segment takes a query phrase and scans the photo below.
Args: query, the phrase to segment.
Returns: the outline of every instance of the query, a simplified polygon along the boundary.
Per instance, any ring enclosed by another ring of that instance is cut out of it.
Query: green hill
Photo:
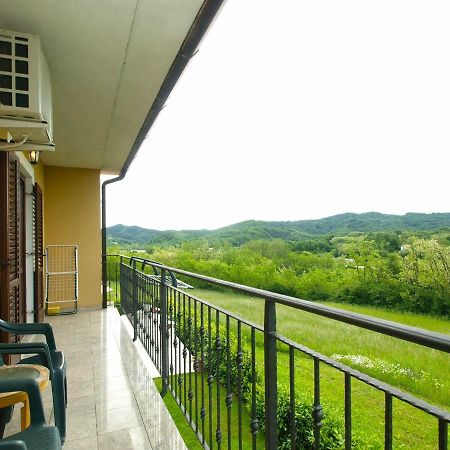
[[[195,240],[204,239],[230,242],[233,245],[239,245],[250,240],[279,238],[291,241],[307,239],[326,234],[335,234],[344,235],[357,232],[437,230],[450,227],[450,213],[408,213],[404,215],[390,215],[373,212],[359,214],[346,213],[315,220],[287,221],[274,222],[249,220],[214,230],[185,230],[177,231],[171,230],[161,231],[134,226],[117,225],[107,228],[108,243],[114,242],[130,244],[134,243],[155,245],[174,244]]]

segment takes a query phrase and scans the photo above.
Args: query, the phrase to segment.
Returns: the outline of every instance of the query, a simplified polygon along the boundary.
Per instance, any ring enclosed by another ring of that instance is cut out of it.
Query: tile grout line
[[[76,439],[69,440],[68,443],[75,443],[85,439],[95,438],[96,445],[96,449],[98,449],[98,437],[97,418],[94,411],[95,428],[95,435],[83,437]],[[69,323],[69,328],[77,325],[76,321],[73,316]],[[91,332],[91,325],[90,314],[88,318],[89,328],[89,335],[92,339]],[[92,380],[80,381],[74,381],[75,384],[77,382],[82,383],[87,383],[94,382],[93,377]],[[89,352],[89,356],[92,360],[92,346]],[[91,361],[91,370],[93,373],[93,361]],[[82,416],[84,414],[78,414],[71,417]],[[68,405],[70,401],[70,395],[68,395]],[[67,366],[69,369],[69,361],[67,361]],[[95,403],[94,405],[94,410],[95,412]],[[71,415],[69,414],[66,416],[68,417]],[[79,318],[78,316],[78,320],[82,320]],[[68,339],[66,338],[66,344]],[[71,388],[68,388],[68,392],[69,390]],[[95,386],[92,387],[95,389]]]
[[[99,445],[98,438],[99,433],[98,432],[98,425],[97,410],[97,406],[95,400],[95,394],[96,392],[94,374],[94,360],[93,356],[92,345],[91,346],[90,352],[91,360],[91,368],[93,376],[92,379],[94,395],[93,394],[94,400],[95,421],[96,437],[95,435],[97,450]],[[92,341],[92,324],[90,320],[91,316],[90,312],[89,315],[90,331],[89,331],[91,338],[91,343]],[[98,336],[95,337],[98,339]]]
[[[132,382],[131,381],[129,372],[122,355],[122,347],[121,342],[118,341],[119,337],[116,333],[117,331],[121,332],[122,324],[118,323],[121,319],[120,320],[120,315],[115,318],[115,323],[112,324],[113,328],[113,335],[119,350],[120,355],[129,381],[138,410],[141,417],[142,424],[150,446],[152,449],[154,448],[152,440],[149,434],[145,425],[143,414],[141,407]],[[107,313],[108,318],[108,322],[111,323],[113,319],[112,317],[112,313]],[[137,351],[133,347],[134,352]],[[149,377],[152,381],[153,383],[153,379]]]
[[[106,311],[108,327],[111,326],[112,328],[113,336],[121,358],[122,364],[125,369],[125,375],[129,383],[135,404],[136,404],[141,420],[144,431],[150,446],[153,449],[143,418],[141,409],[140,409],[139,405],[133,385],[131,382],[125,361],[122,354],[120,342],[118,340],[117,332],[120,327],[117,323],[120,317],[115,319],[116,324],[113,321],[112,314]],[[139,427],[132,427],[128,429],[135,428],[141,428]],[[95,391],[95,384],[94,386],[94,393]]]

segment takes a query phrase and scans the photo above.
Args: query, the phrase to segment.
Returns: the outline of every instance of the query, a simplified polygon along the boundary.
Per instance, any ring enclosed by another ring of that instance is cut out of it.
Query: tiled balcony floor
[[[53,324],[57,346],[65,352],[68,368],[68,389],[67,434],[64,450],[81,449],[116,449],[125,450],[129,449],[178,450],[187,449],[151,378],[159,375],[140,344],[131,342],[130,327],[126,319],[121,318],[114,308],[103,310],[82,312],[69,316],[56,316],[48,319]],[[43,394],[46,416],[51,421],[51,390],[49,387]],[[19,424],[19,408],[15,408],[15,416],[8,426],[5,435],[16,431]]]

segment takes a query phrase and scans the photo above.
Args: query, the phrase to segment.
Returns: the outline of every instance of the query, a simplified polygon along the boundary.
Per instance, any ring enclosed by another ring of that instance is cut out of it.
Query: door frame
[[[20,174],[25,183],[25,262],[25,279],[27,288],[26,291],[26,314],[27,322],[32,323],[34,322],[34,251],[34,242],[33,238],[34,234],[33,214],[34,188],[34,168],[29,162],[24,153],[20,152],[15,152],[19,160],[19,168]]]
[[[33,220],[33,199],[34,177],[34,169],[22,152],[15,152],[15,155],[19,162],[19,173],[24,182],[25,192],[25,198],[23,203],[25,215],[25,252],[24,280],[27,287],[25,291],[26,299],[24,303],[26,306],[25,317],[27,322],[34,322],[34,253],[33,231],[34,227]],[[6,236],[8,226],[7,222],[0,224],[0,236]],[[0,196],[3,192],[6,196],[6,190],[0,187]],[[0,242],[0,256],[2,252],[1,248],[4,242]],[[2,205],[4,199],[0,199],[0,208]],[[0,261],[0,265],[6,263],[6,261]],[[5,285],[0,279],[0,286]]]

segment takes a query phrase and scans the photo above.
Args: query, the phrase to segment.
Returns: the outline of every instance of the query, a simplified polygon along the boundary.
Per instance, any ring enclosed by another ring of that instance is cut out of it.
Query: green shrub
[[[297,398],[295,405],[296,441],[297,448],[308,450],[314,448],[314,432],[312,411],[313,412],[312,402],[304,398]],[[278,444],[278,449],[283,450],[287,450],[291,448],[291,422],[290,395],[288,389],[284,386],[278,386],[277,410]],[[329,412],[324,417],[321,429],[321,449],[334,449],[343,448],[344,442],[343,426],[342,421],[337,419],[333,414],[330,414],[330,408],[324,407]],[[263,432],[265,428],[265,404],[264,389],[258,389],[256,398],[257,404],[256,412],[258,421],[260,425],[260,428]]]
[[[216,333],[215,323],[212,322],[211,334],[205,325],[202,330],[199,314],[197,314],[197,322],[195,323],[193,310],[186,312],[186,322],[183,314],[177,318],[175,332],[176,334],[193,356],[196,365],[194,369],[199,370],[210,371],[215,378],[219,369],[219,381],[223,386],[227,386],[228,380],[228,353],[230,362],[229,376],[231,389],[233,393],[238,394],[240,389],[242,398],[246,398],[251,390],[252,378],[252,365],[251,352],[243,338],[241,341],[241,348],[239,352],[238,339],[235,333],[230,329],[227,347],[227,337],[226,326],[222,324],[219,325],[219,334]],[[201,360],[201,348],[202,334],[203,336],[204,360]],[[211,337],[211,354],[205,347]],[[259,375],[260,371],[256,367],[256,383],[259,383],[260,379]],[[241,379],[239,381],[239,371]]]

